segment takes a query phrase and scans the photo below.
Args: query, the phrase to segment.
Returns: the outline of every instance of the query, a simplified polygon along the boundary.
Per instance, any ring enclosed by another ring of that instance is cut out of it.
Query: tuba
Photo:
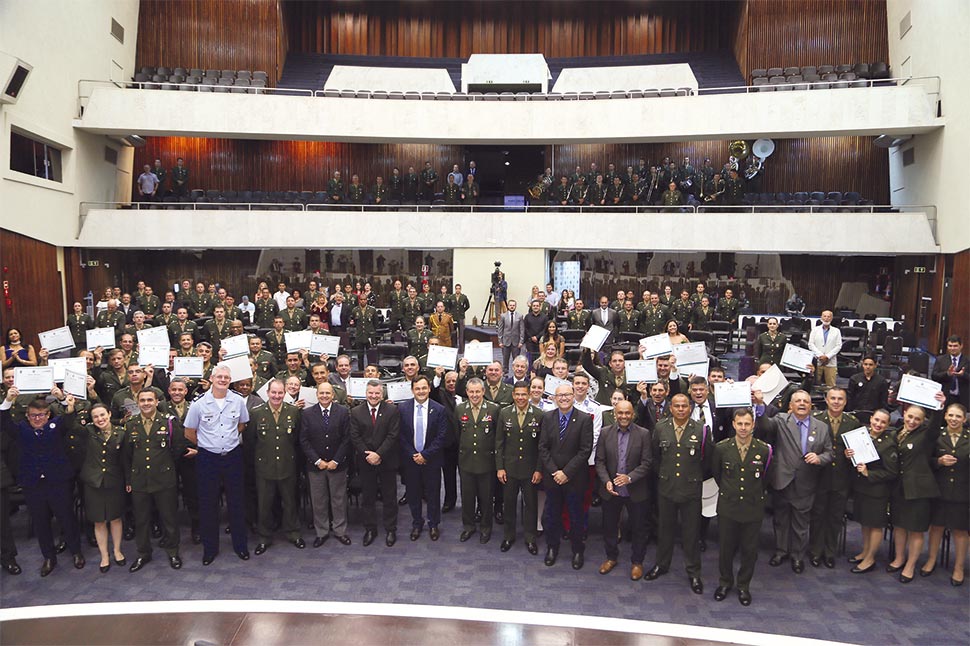
[[[532,199],[537,200],[540,198],[546,187],[543,181],[539,181],[532,185],[528,190],[529,195]]]
[[[729,145],[729,150],[732,156],[740,160],[746,158],[749,154],[749,148],[747,142],[743,140],[734,140]]]

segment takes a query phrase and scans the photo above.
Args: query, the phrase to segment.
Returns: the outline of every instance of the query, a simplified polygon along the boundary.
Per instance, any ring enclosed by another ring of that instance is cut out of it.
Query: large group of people
[[[702,484],[711,477],[717,483],[719,574],[714,599],[721,602],[734,589],[742,605],[750,605],[759,531],[770,499],[776,545],[768,564],[834,568],[847,500],[862,531],[861,550],[849,559],[854,574],[874,571],[883,529],[891,523],[896,544],[886,569],[905,583],[934,572],[941,538],[949,530],[955,548],[951,584],[962,585],[970,524],[970,442],[965,409],[970,388],[962,339],[951,336],[931,375],[942,386],[936,411],[901,403],[894,427],[886,386],[869,355],[845,388],[835,383],[833,370],[840,343],[829,311],[807,343],[815,358],[804,379],[769,399],[753,388],[749,406],[719,407],[714,390],[726,377],[724,367],[712,360],[708,374],[679,373],[675,355],[656,357],[656,382],[629,382],[624,349],[611,347],[622,331],[669,335],[673,344],[715,317],[736,322],[737,307],[730,290],[712,307],[701,283],[693,295],[645,293],[636,304],[625,291],[599,298],[593,311],[567,293],[536,290],[524,315],[510,299],[496,330],[502,358],[483,365],[428,366],[429,346],[467,347],[461,333],[468,304],[459,286],[436,293],[398,280],[387,300],[389,333],[407,341],[409,352],[393,375],[371,363],[367,350],[377,340],[376,298],[363,289],[354,304],[310,281],[300,308],[286,284],[261,285],[252,301],[188,281],[160,298],[142,281],[130,295],[110,290],[93,319],[78,302],[66,321],[88,370],[85,393],[21,394],[15,368],[45,365],[55,357],[26,343],[19,329],[8,329],[3,348],[2,516],[9,515],[11,486],[20,485],[42,556],[41,577],[55,571],[58,551],[70,550],[76,568],[84,568],[83,536],[98,546],[101,572],[127,563],[124,538],[136,540],[131,573],[149,565],[157,542],[172,568],[181,569],[179,499],[188,513],[191,541],[203,545],[202,565],[209,566],[220,554],[220,490],[224,490],[233,552],[242,560],[263,554],[280,534],[297,549],[307,548],[299,521],[301,488],[310,494],[315,546],[353,543],[347,517],[348,492],[360,493],[364,547],[383,535],[387,548],[397,544],[399,508],[408,505],[411,541],[443,538],[442,518],[461,504],[459,542],[490,543],[495,523],[502,525],[501,553],[511,551],[521,532],[527,552],[538,556],[540,536],[545,542],[544,564],[555,566],[563,542],[569,542],[572,568],[584,568],[591,506],[602,507],[603,575],[615,569],[620,557],[619,537],[630,540],[630,578],[651,581],[670,572],[676,536],[680,535],[689,589],[704,593],[700,554],[707,544],[709,519],[702,517]],[[601,353],[585,348],[571,365],[556,317],[562,300],[572,298],[565,328],[607,327],[611,334]],[[286,333],[302,330],[341,337],[343,352],[333,357],[287,347]],[[779,362],[786,342],[772,318],[752,350],[761,365],[752,380]],[[169,365],[151,365],[139,360],[139,332],[159,326],[167,328]],[[221,364],[226,339],[246,334],[252,376],[234,380],[231,367]],[[880,458],[858,466],[839,435],[866,427]],[[20,574],[10,523],[3,523],[2,570]],[[86,349],[86,331],[96,327],[115,329],[115,349]],[[181,376],[174,371],[176,357],[202,357],[202,375]],[[811,394],[817,377],[825,402],[814,411]],[[395,382],[407,383],[408,395],[388,395]],[[72,513],[77,496],[84,502],[81,524]],[[647,545],[656,540],[654,562],[647,562]],[[919,565],[928,531],[930,556]]]

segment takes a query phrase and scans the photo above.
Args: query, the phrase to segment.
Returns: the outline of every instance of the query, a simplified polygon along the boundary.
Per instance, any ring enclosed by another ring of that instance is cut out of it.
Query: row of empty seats
[[[187,69],[181,67],[169,68],[162,66],[156,68],[143,66],[133,77],[133,81],[140,84],[143,89],[160,89],[217,92],[250,93],[258,93],[261,88],[267,88],[268,76],[265,71],[233,70],[226,70],[191,68]]]
[[[858,78],[865,79],[890,79],[889,66],[884,62],[866,63],[835,65],[773,67],[754,69],[751,74],[753,83],[756,78],[787,77],[799,75],[803,77],[822,76],[835,73],[838,77],[843,74],[852,73]]]
[[[351,98],[413,100],[480,101],[539,101],[654,98],[693,95],[694,91],[690,88],[664,88],[658,89],[599,91],[552,93],[504,92],[500,93],[492,92],[483,93],[477,92],[465,93],[367,90],[342,90],[330,89],[317,91],[317,95],[329,98]]]

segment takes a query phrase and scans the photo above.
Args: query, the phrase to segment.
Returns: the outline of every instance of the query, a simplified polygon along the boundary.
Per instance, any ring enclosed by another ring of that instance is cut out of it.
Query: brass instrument
[[[745,158],[749,155],[750,151],[749,147],[746,141],[742,140],[734,140],[729,145],[729,150],[732,156],[740,160]]]
[[[530,197],[535,200],[538,200],[541,196],[545,189],[545,185],[543,181],[539,181],[532,185],[528,190]]]

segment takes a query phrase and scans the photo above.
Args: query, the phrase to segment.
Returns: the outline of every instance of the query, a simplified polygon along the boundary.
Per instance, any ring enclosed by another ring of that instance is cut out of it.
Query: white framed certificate
[[[18,367],[14,369],[14,386],[19,390],[21,394],[28,394],[49,393],[54,386],[54,371],[52,367],[48,366],[42,367]]]
[[[554,396],[556,388],[560,385],[571,385],[569,381],[550,375],[546,375],[544,382],[544,393],[550,396]]]
[[[897,396],[897,400],[916,405],[933,410],[940,410],[943,405],[935,399],[936,394],[942,391],[942,384],[932,380],[911,375],[903,375],[900,384]]]
[[[447,347],[439,345],[429,345],[426,365],[430,368],[442,367],[453,371],[456,368],[458,351],[457,348]]]
[[[169,364],[170,348],[167,343],[164,345],[140,345],[138,352],[138,364],[141,366],[151,365],[157,368],[167,368]]]
[[[766,405],[773,400],[790,384],[776,364],[772,366],[756,379],[752,385],[752,391],[759,390],[763,393],[763,401]]]
[[[333,358],[339,354],[339,347],[340,337],[327,334],[314,334],[310,333],[309,353],[312,355],[326,355]]]
[[[115,328],[95,328],[86,331],[86,349],[92,351],[100,347],[105,350],[111,349],[115,348]]]
[[[845,432],[840,435],[840,436],[847,449],[853,449],[854,454],[851,458],[853,466],[870,463],[880,459],[876,448],[866,427],[861,427]]]
[[[247,379],[253,378],[253,371],[248,356],[237,356],[230,359],[227,359],[219,363],[218,366],[224,366],[229,368],[231,382],[236,382]]]
[[[225,350],[224,359],[225,360],[247,355],[249,354],[249,337],[244,334],[228,337],[220,341],[220,350]]]
[[[651,383],[655,383],[659,381],[656,365],[656,359],[647,359],[645,360],[633,360],[625,362],[626,379],[628,384],[644,382]]]
[[[68,370],[85,374],[87,373],[86,360],[84,357],[73,357],[75,358],[51,359],[47,363],[53,370],[53,378],[55,382],[63,382],[65,379],[65,372]]]
[[[411,388],[411,383],[406,381],[401,382],[390,382],[386,384],[387,398],[394,402],[398,402],[414,398]]]
[[[706,380],[708,376],[710,367],[710,360],[705,360],[704,362],[698,363],[691,363],[677,366],[677,371],[678,375],[684,377],[697,376],[702,377]]]
[[[640,339],[639,345],[643,350],[643,357],[646,359],[670,355],[673,351],[669,335],[665,333],[660,334]]]
[[[364,378],[356,378],[352,377],[347,379],[347,396],[356,399],[366,399],[366,392],[367,382],[371,380]]]
[[[285,332],[284,336],[287,352],[297,352],[300,350],[309,350],[313,334],[310,330],[303,330],[305,331]]]
[[[798,346],[792,343],[787,343],[780,361],[782,366],[804,373],[808,373],[815,357],[814,353],[807,349]]]
[[[580,347],[589,349],[595,352],[599,351],[611,333],[608,329],[594,324],[586,333],[581,342]]]
[[[747,407],[751,406],[751,394],[752,392],[751,383],[747,381],[740,381],[732,383],[724,382],[714,384],[714,395],[716,408],[724,408]]]
[[[467,343],[464,347],[463,355],[470,365],[475,366],[482,366],[489,365],[494,359],[493,343],[480,343]]]
[[[305,406],[311,406],[318,402],[315,388],[301,386],[300,391],[296,398],[288,393],[284,396],[283,402],[293,404],[300,400],[304,401]]]
[[[62,390],[66,393],[80,399],[87,399],[87,376],[86,371],[78,372],[67,368],[64,375]]]
[[[72,349],[76,347],[74,340],[69,327],[65,326],[55,329],[38,333],[41,347],[46,350],[51,354],[65,350]]]
[[[268,402],[268,388],[269,382],[267,381],[258,389],[256,393],[264,402]]]
[[[706,343],[702,342],[692,342],[675,345],[672,348],[672,352],[676,358],[676,363],[678,368],[678,372],[681,372],[681,366],[695,364],[701,364],[708,360],[708,356]],[[704,376],[708,374],[705,371]]]
[[[202,378],[204,373],[203,366],[204,362],[202,357],[175,357],[174,360],[173,372],[174,376],[190,378]]]
[[[139,349],[143,346],[149,345],[170,347],[170,338],[166,327],[158,326],[160,327],[151,327],[140,330],[136,332]]]

